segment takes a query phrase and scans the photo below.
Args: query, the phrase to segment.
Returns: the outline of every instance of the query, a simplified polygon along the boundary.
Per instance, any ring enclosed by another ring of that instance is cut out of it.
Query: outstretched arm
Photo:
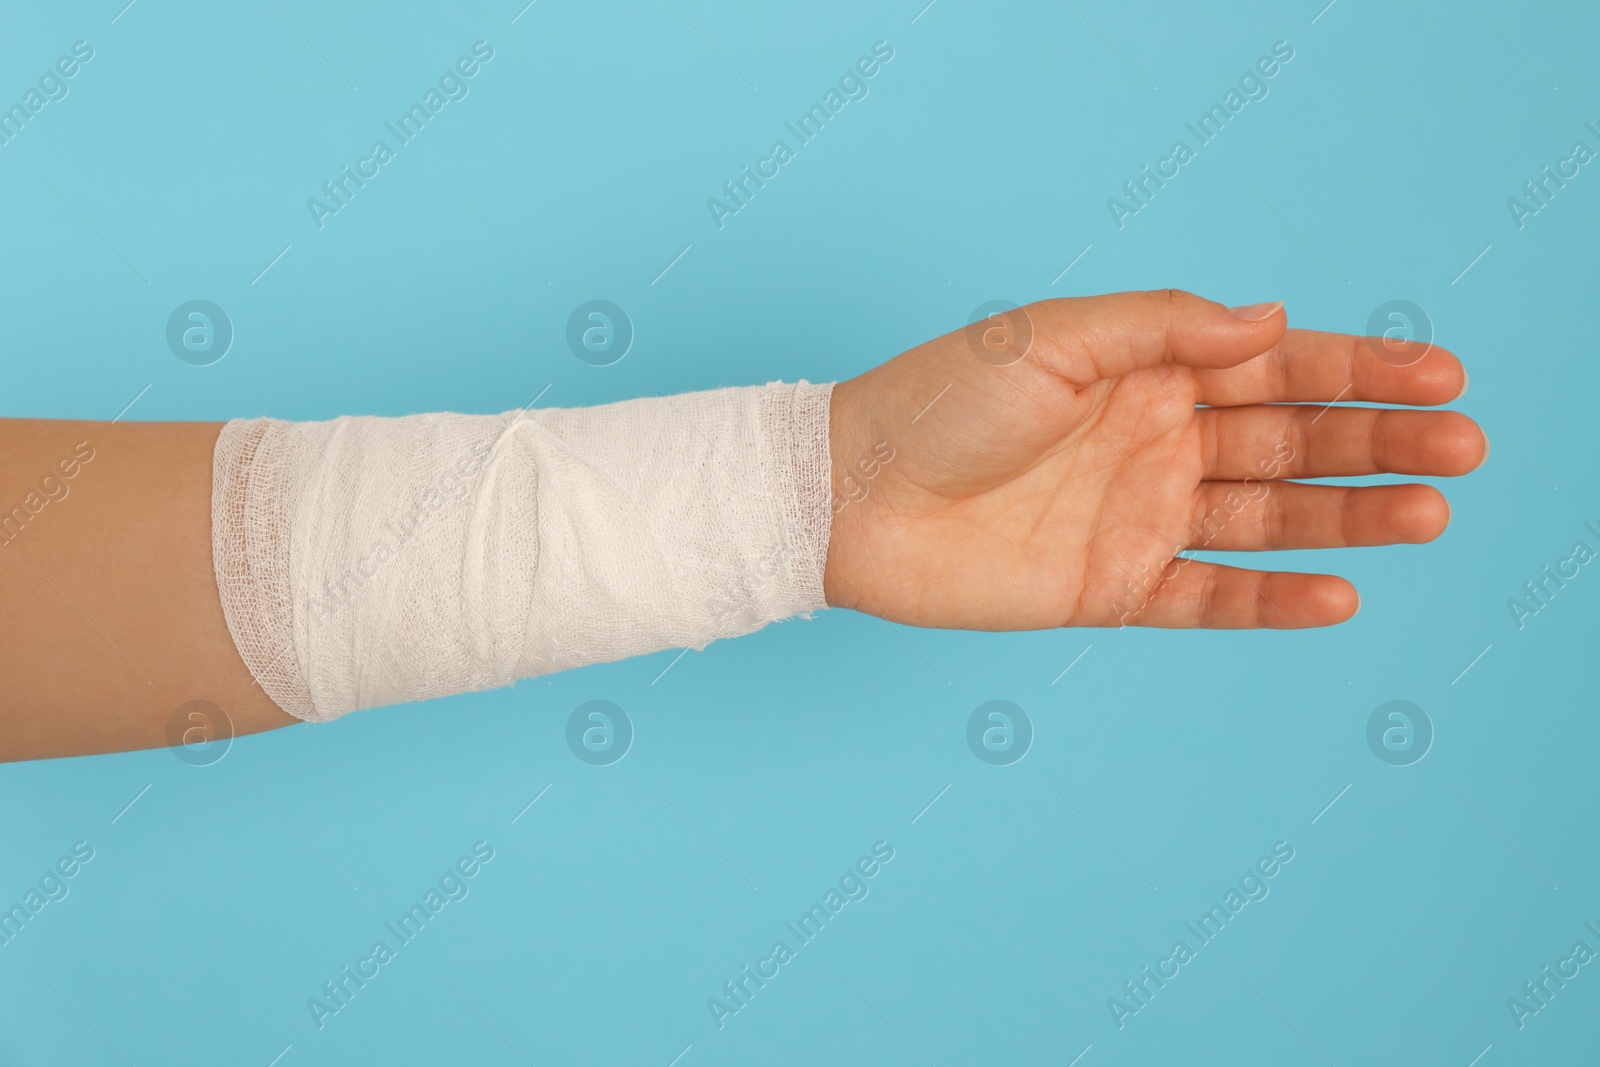
[[[1186,293],[1162,291],[1042,302],[931,341],[833,389],[823,445],[832,464],[832,500],[799,521],[824,531],[817,598],[913,625],[998,630],[1117,625],[1242,628],[1328,625],[1349,618],[1359,604],[1353,587],[1338,577],[1237,569],[1181,556],[1190,549],[1242,551],[1430,541],[1444,529],[1449,511],[1439,491],[1424,485],[1349,487],[1305,484],[1300,480],[1381,473],[1462,475],[1483,462],[1488,442],[1460,413],[1361,408],[1350,402],[1437,406],[1463,393],[1466,374],[1448,351],[1286,328],[1280,306],[1230,310]],[[164,746],[178,709],[199,698],[223,708],[240,734],[296,722],[253,677],[224,612],[213,566],[213,467],[219,424],[0,420],[0,532],[0,595],[11,608],[0,620],[0,758],[23,759]],[[410,663],[418,628],[396,609],[401,585],[429,604],[445,592],[461,601],[460,661],[487,664],[457,688],[477,688],[532,665],[572,665],[559,618],[505,641],[499,591],[622,561],[551,558],[566,515],[553,505],[568,470],[595,466],[583,442],[608,439],[608,427],[580,410],[552,418],[537,412],[492,424],[460,471],[459,566],[411,568],[401,561],[332,607],[306,591],[266,590],[288,601],[287,659],[310,674],[317,718],[377,702],[359,694],[339,706],[313,657],[330,647],[320,625],[349,638],[351,654]],[[776,596],[777,579],[756,567],[685,615],[715,620],[697,640],[752,628],[804,595]],[[482,532],[521,490],[522,478],[539,493],[537,558],[477,559]],[[359,492],[360,464],[339,462],[331,472],[307,469],[328,497]],[[627,448],[610,450],[603,484],[628,495]],[[427,588],[445,573],[475,574],[489,584],[476,592]],[[662,616],[659,600],[648,611],[621,601],[595,617]],[[450,678],[396,688],[408,699],[451,690]],[[596,660],[647,648],[607,644]],[[301,506],[297,539],[320,513]],[[716,527],[695,505],[681,512]],[[429,551],[402,542],[398,556]],[[624,426],[646,426],[633,408]]]

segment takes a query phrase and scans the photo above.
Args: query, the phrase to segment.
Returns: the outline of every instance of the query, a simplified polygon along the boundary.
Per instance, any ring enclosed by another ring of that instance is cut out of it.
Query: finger
[[[1288,330],[1274,347],[1238,365],[1195,370],[1200,404],[1230,406],[1279,402],[1312,402],[1361,401],[1432,406],[1451,402],[1465,393],[1467,375],[1458,358],[1441,346],[1304,330]]]
[[[1347,620],[1358,611],[1360,600],[1353,586],[1344,579],[1329,575],[1251,570],[1181,558],[1170,563],[1164,574],[1171,575],[1139,609],[1122,616],[1126,624],[1170,628],[1244,629],[1259,628],[1283,629],[1328,626]]]
[[[1460,412],[1293,405],[1257,405],[1233,408],[1201,408],[1197,413],[1202,444],[1205,478],[1215,480],[1344,477],[1389,473],[1431,476],[1459,476],[1475,470],[1488,457],[1488,438],[1473,420]]]
[[[1438,537],[1448,525],[1450,513],[1447,501],[1436,488],[1419,484],[1352,487],[1302,484],[1290,482],[1201,482],[1192,523],[1191,548],[1236,551],[1257,551],[1424,543]]]
[[[1079,386],[1132,371],[1167,364],[1212,368],[1232,367],[1271,348],[1282,336],[1286,321],[1281,302],[1233,309],[1178,289],[1042,301],[1025,307],[1034,332],[1033,347],[1041,361],[1058,374]]]

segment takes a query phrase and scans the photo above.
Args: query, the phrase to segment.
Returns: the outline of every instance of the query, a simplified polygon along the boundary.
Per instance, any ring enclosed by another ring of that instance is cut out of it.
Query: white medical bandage
[[[229,421],[215,443],[212,506],[213,563],[228,628],[250,672],[279,706],[302,719],[324,721],[354,710],[501,686],[520,678],[748,633],[774,621],[825,607],[822,585],[830,525],[829,404],[832,386],[801,382],[632,400],[590,408],[531,410],[494,415],[428,414],[391,418],[360,416],[308,423],[263,419]]]

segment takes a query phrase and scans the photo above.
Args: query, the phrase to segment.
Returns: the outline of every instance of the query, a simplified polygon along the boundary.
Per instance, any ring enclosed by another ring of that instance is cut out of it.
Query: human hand
[[[1242,569],[1179,556],[1191,549],[1246,551],[1416,543],[1435,539],[1449,522],[1449,507],[1439,490],[1420,484],[1349,487],[1289,480],[1391,473],[1451,477],[1475,470],[1489,453],[1486,435],[1463,413],[1346,407],[1349,400],[1410,405],[1446,404],[1464,393],[1467,375],[1454,355],[1434,346],[1288,329],[1281,304],[1230,309],[1186,292],[1164,290],[1043,301],[930,341],[834,388],[831,411],[834,511],[824,585],[827,601],[912,625],[987,630],[1123,625],[1224,628],[1324,626],[1348,620],[1360,605],[1354,586],[1336,576]]]

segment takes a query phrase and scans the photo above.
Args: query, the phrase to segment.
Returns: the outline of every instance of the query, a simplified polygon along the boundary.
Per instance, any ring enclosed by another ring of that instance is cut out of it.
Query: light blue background
[[[1385,299],[1415,300],[1472,372],[1469,412],[1491,427],[1493,459],[1449,491],[1455,523],[1436,544],[1273,559],[1349,575],[1365,598],[1354,622],[1312,633],[1053,632],[1011,635],[910,631],[842,611],[711,646],[240,740],[219,764],[193,768],[163,750],[0,769],[0,898],[11,903],[79,839],[96,857],[0,954],[0,1063],[668,1063],[1100,1064],[1209,1063],[1499,1065],[1581,1063],[1600,1043],[1600,966],[1590,965],[1520,1031],[1505,1002],[1600,923],[1593,676],[1600,579],[1584,571],[1519,632],[1506,603],[1599,520],[1593,319],[1600,180],[1586,169],[1519,231],[1505,202],[1600,120],[1594,13],[1574,3],[1077,3],[613,3],[211,4],[5,5],[0,100],[15,100],[78,39],[96,56],[0,155],[3,414],[98,419],[157,420],[513,409],[538,393],[556,406],[782,378],[842,379],[964,322],[979,303],[1178,285],[1233,303],[1286,299],[1292,325],[1359,332]],[[720,1031],[705,1004],[879,839],[896,850],[871,887]],[[495,58],[341,213],[317,230],[304,203],[480,39]],[[1271,887],[1120,1031],[1106,1004],[1278,840],[1296,850]],[[1141,213],[1118,230],[1105,203],[1281,39],[1295,58]],[[720,232],[704,204],[881,39],[895,59]],[[480,839],[496,859],[322,1030],[306,1004]],[[595,697],[621,704],[638,732],[627,758],[608,768],[581,764],[563,741],[570,711]],[[967,715],[991,698],[1018,702],[1038,732],[1027,758],[1004,769],[978,762],[964,743]],[[563,342],[568,313],[593,297],[626,307],[638,340],[614,367],[580,363]],[[1418,702],[1438,730],[1431,752],[1409,768],[1380,763],[1364,740],[1372,709],[1396,697]],[[167,315],[194,297],[224,306],[238,334],[226,359],[197,369],[166,349]]]

